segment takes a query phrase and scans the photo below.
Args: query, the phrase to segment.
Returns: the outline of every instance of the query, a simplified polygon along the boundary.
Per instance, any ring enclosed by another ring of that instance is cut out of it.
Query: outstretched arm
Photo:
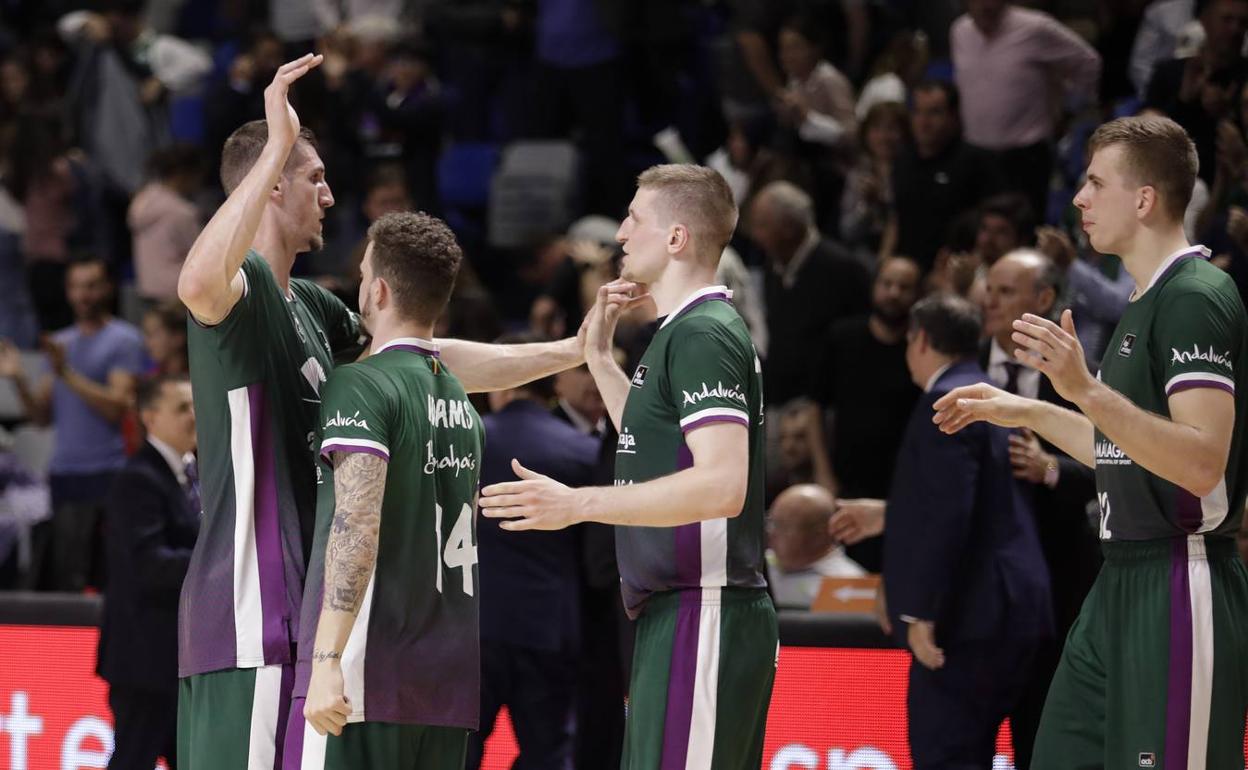
[[[362,452],[334,452],[335,511],[325,554],[324,595],[314,643],[312,677],[305,706],[305,717],[318,733],[339,735],[353,708],[343,693],[343,680],[340,666],[341,656],[361,607],[377,558],[381,510],[387,471],[387,461],[377,456]]]
[[[196,319],[206,325],[216,324],[225,319],[243,294],[244,283],[239,271],[256,234],[270,194],[276,184],[298,137],[300,126],[298,117],[287,98],[290,85],[322,62],[322,56],[309,54],[281,66],[264,93],[268,139],[259,159],[204,228],[188,253],[179,278],[177,294]]]
[[[437,339],[441,358],[449,370],[455,374],[467,392],[484,392],[512,388],[580,365],[584,359],[580,343],[574,338],[567,338],[560,341],[504,345],[449,339]]]

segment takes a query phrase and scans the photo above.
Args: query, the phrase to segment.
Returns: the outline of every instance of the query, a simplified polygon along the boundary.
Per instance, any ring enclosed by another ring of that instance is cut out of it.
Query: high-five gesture
[[[320,54],[307,54],[300,58],[282,65],[276,73],[273,80],[265,89],[265,116],[269,133],[269,141],[292,148],[300,132],[300,121],[296,112],[288,101],[289,86],[322,63],[324,57]]]

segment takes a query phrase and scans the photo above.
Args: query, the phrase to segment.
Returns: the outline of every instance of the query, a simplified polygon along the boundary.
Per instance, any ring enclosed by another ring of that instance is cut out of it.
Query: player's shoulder
[[[1159,287],[1159,304],[1168,304],[1178,302],[1186,303],[1194,301],[1216,303],[1232,310],[1237,309],[1242,313],[1243,308],[1235,282],[1225,271],[1202,259],[1189,259],[1175,270],[1174,274]]]
[[[362,360],[335,367],[327,379],[325,388],[332,392],[346,389],[375,391],[380,393],[388,390],[387,383],[389,379],[385,370],[384,363],[377,360],[378,356],[373,356]]]
[[[748,331],[743,320],[730,303],[719,301],[709,301],[700,304],[673,320],[673,335],[708,335],[734,341],[743,333],[748,340]]]

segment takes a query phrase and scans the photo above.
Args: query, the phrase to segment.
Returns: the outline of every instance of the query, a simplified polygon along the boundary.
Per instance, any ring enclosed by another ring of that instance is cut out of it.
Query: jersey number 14
[[[472,530],[473,508],[468,504],[463,505],[444,547],[442,541],[442,520],[443,510],[440,504],[435,504],[435,523],[436,563],[438,567],[436,575],[436,587],[439,593],[443,593],[443,564],[447,570],[462,569],[462,589],[469,596],[474,596],[473,566],[478,562],[477,547],[472,541]]]

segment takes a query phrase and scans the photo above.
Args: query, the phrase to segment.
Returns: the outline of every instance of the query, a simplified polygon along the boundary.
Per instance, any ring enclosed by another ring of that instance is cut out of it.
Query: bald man
[[[825,577],[859,577],[868,573],[848,557],[835,539],[829,534],[828,523],[836,507],[835,500],[825,488],[816,484],[799,484],[788,488],[777,497],[769,512],[768,526],[769,548],[766,555],[769,581],[777,606],[808,609],[815,598]]]

